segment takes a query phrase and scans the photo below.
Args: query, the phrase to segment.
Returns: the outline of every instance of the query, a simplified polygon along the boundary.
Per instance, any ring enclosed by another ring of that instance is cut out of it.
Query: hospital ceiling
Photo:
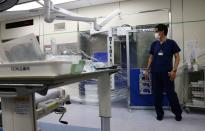
[[[63,8],[71,10],[74,9],[85,7],[97,5],[103,4],[112,3],[120,1],[126,1],[124,0],[77,0],[75,1],[70,2],[66,3],[60,4],[58,6]],[[28,11],[24,11],[8,12],[4,12],[0,13],[0,21],[6,21],[25,18],[36,16],[43,14],[43,11],[41,7],[40,9],[36,9]],[[19,3],[20,4],[28,2],[31,2],[35,0],[19,0],[18,4]]]

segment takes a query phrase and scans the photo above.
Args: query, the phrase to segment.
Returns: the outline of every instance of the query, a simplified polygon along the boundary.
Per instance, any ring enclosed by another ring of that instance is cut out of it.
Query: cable
[[[86,54],[84,51],[80,50],[80,51],[82,54],[83,55],[88,58],[94,61],[99,62],[97,59]]]

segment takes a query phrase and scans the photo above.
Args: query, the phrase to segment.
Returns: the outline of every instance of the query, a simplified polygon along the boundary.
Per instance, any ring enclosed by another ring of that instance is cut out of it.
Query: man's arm
[[[148,61],[147,68],[145,74],[145,79],[148,80],[149,76],[149,70],[153,59],[153,55],[150,55]]]
[[[171,72],[169,72],[170,80],[172,80],[172,81],[176,78],[176,74],[178,66],[180,61],[180,57],[179,53],[175,53],[174,56],[175,57],[174,66]]]
[[[150,69],[150,65],[151,65],[153,59],[153,55],[150,55],[148,60],[147,69],[148,71]]]
[[[177,72],[178,66],[180,61],[180,57],[179,53],[175,53],[174,56],[175,57],[174,66],[172,70],[172,71]]]

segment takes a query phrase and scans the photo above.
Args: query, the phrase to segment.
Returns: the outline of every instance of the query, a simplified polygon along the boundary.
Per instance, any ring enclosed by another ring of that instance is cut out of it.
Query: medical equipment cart
[[[189,110],[193,108],[197,109],[195,108],[201,109],[205,109],[205,82],[204,78],[205,74],[205,66],[200,66],[199,69],[199,71],[188,71],[188,82],[186,91],[187,95],[187,102],[185,104],[185,111],[188,113],[191,111]]]

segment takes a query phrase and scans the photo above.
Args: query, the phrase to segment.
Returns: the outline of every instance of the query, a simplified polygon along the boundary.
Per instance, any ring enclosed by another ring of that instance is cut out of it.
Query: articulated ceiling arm
[[[52,21],[56,19],[59,20],[66,20],[77,21],[90,22],[94,23],[94,28],[97,32],[99,30],[104,26],[111,20],[120,13],[120,10],[116,10],[105,18],[104,20],[100,22],[100,24],[97,23],[97,19],[93,17],[85,17],[80,15],[64,9],[62,8],[61,8],[54,6],[51,0],[44,0],[44,9],[45,21],[49,23],[54,22]]]
[[[103,19],[100,23],[99,21],[99,24],[102,28],[104,26],[109,22],[115,17],[119,15],[120,15],[120,10],[118,9],[114,11]]]
[[[50,12],[54,9],[52,9],[53,7],[53,3],[49,0],[44,0],[44,20],[49,23],[52,23],[54,21],[54,17],[52,17],[52,12]]]
[[[57,7],[53,5],[53,3],[49,0],[44,0],[44,9],[45,21],[49,23],[54,22],[52,21],[56,19],[59,20],[65,20],[78,21],[89,22],[93,22],[94,24],[95,31],[96,30],[100,30],[100,26],[95,22],[97,21],[96,18],[88,17],[80,16],[80,15],[64,9],[62,8]]]

